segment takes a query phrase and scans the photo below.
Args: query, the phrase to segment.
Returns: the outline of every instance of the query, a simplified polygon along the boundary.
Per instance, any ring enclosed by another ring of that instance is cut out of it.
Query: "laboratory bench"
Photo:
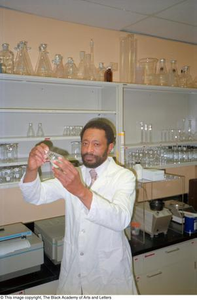
[[[41,270],[36,272],[15,278],[0,282],[0,295],[19,293],[28,289],[34,287],[48,283],[58,280],[60,271],[60,264],[56,265],[52,263],[46,255],[44,257],[44,263],[41,267]],[[186,234],[187,233],[182,234],[180,225],[177,231],[170,227],[166,235],[162,233],[152,238],[146,233],[140,232],[140,236],[132,236],[131,241],[129,241],[131,248],[133,257],[136,257],[142,254],[165,247],[179,243],[181,243],[192,239],[197,238],[197,233],[193,233],[192,235]],[[34,223],[26,224],[33,232],[34,228]]]

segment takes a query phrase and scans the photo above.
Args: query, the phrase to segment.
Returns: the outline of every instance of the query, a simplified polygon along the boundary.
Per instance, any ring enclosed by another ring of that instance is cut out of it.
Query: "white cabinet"
[[[178,295],[197,294],[197,272],[196,267],[197,239],[193,239],[188,241],[176,244],[143,254],[142,255],[134,256],[133,260],[134,262],[134,271],[138,289],[140,294],[145,295],[157,295],[155,294],[164,295]]]
[[[58,284],[59,280],[55,280],[44,284],[38,285],[34,287],[19,291],[20,292],[13,293],[14,295],[18,294],[16,295],[56,295]]]

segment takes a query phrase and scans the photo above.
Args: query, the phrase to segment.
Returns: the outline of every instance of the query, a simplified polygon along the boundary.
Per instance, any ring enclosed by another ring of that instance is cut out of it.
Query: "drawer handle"
[[[169,253],[175,252],[180,250],[180,248],[177,248],[172,250],[166,251],[164,251],[168,254]]]
[[[147,275],[148,278],[151,278],[162,274],[161,270],[160,272],[156,273],[152,275]]]

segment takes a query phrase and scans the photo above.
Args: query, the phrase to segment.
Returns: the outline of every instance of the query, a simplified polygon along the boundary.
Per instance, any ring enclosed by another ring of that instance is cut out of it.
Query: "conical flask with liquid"
[[[39,54],[37,63],[35,71],[35,75],[39,76],[50,77],[52,76],[52,68],[48,55],[47,48],[47,44],[42,43],[39,47]]]
[[[30,57],[28,51],[31,48],[27,47],[27,41],[20,41],[15,49],[17,50],[17,52],[14,64],[14,72],[15,74],[24,75],[34,75],[34,73]]]
[[[2,63],[3,64],[5,69],[4,68],[4,73],[13,74],[14,72],[14,54],[13,52],[9,50],[9,44],[7,43],[3,43],[2,46],[2,50],[0,52],[0,63]]]

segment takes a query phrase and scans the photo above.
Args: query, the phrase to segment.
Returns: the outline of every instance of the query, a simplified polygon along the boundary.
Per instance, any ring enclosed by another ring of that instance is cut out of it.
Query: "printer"
[[[34,272],[40,271],[41,266],[44,262],[44,257],[43,244],[42,240],[35,235],[31,230],[21,223],[9,224],[11,225],[0,226],[0,282],[20,276],[28,274]]]
[[[64,215],[59,217],[55,217],[34,222],[34,232],[43,240],[44,246],[44,251],[47,257],[55,264],[60,264],[62,259],[63,253],[63,242],[65,231],[65,219]]]

